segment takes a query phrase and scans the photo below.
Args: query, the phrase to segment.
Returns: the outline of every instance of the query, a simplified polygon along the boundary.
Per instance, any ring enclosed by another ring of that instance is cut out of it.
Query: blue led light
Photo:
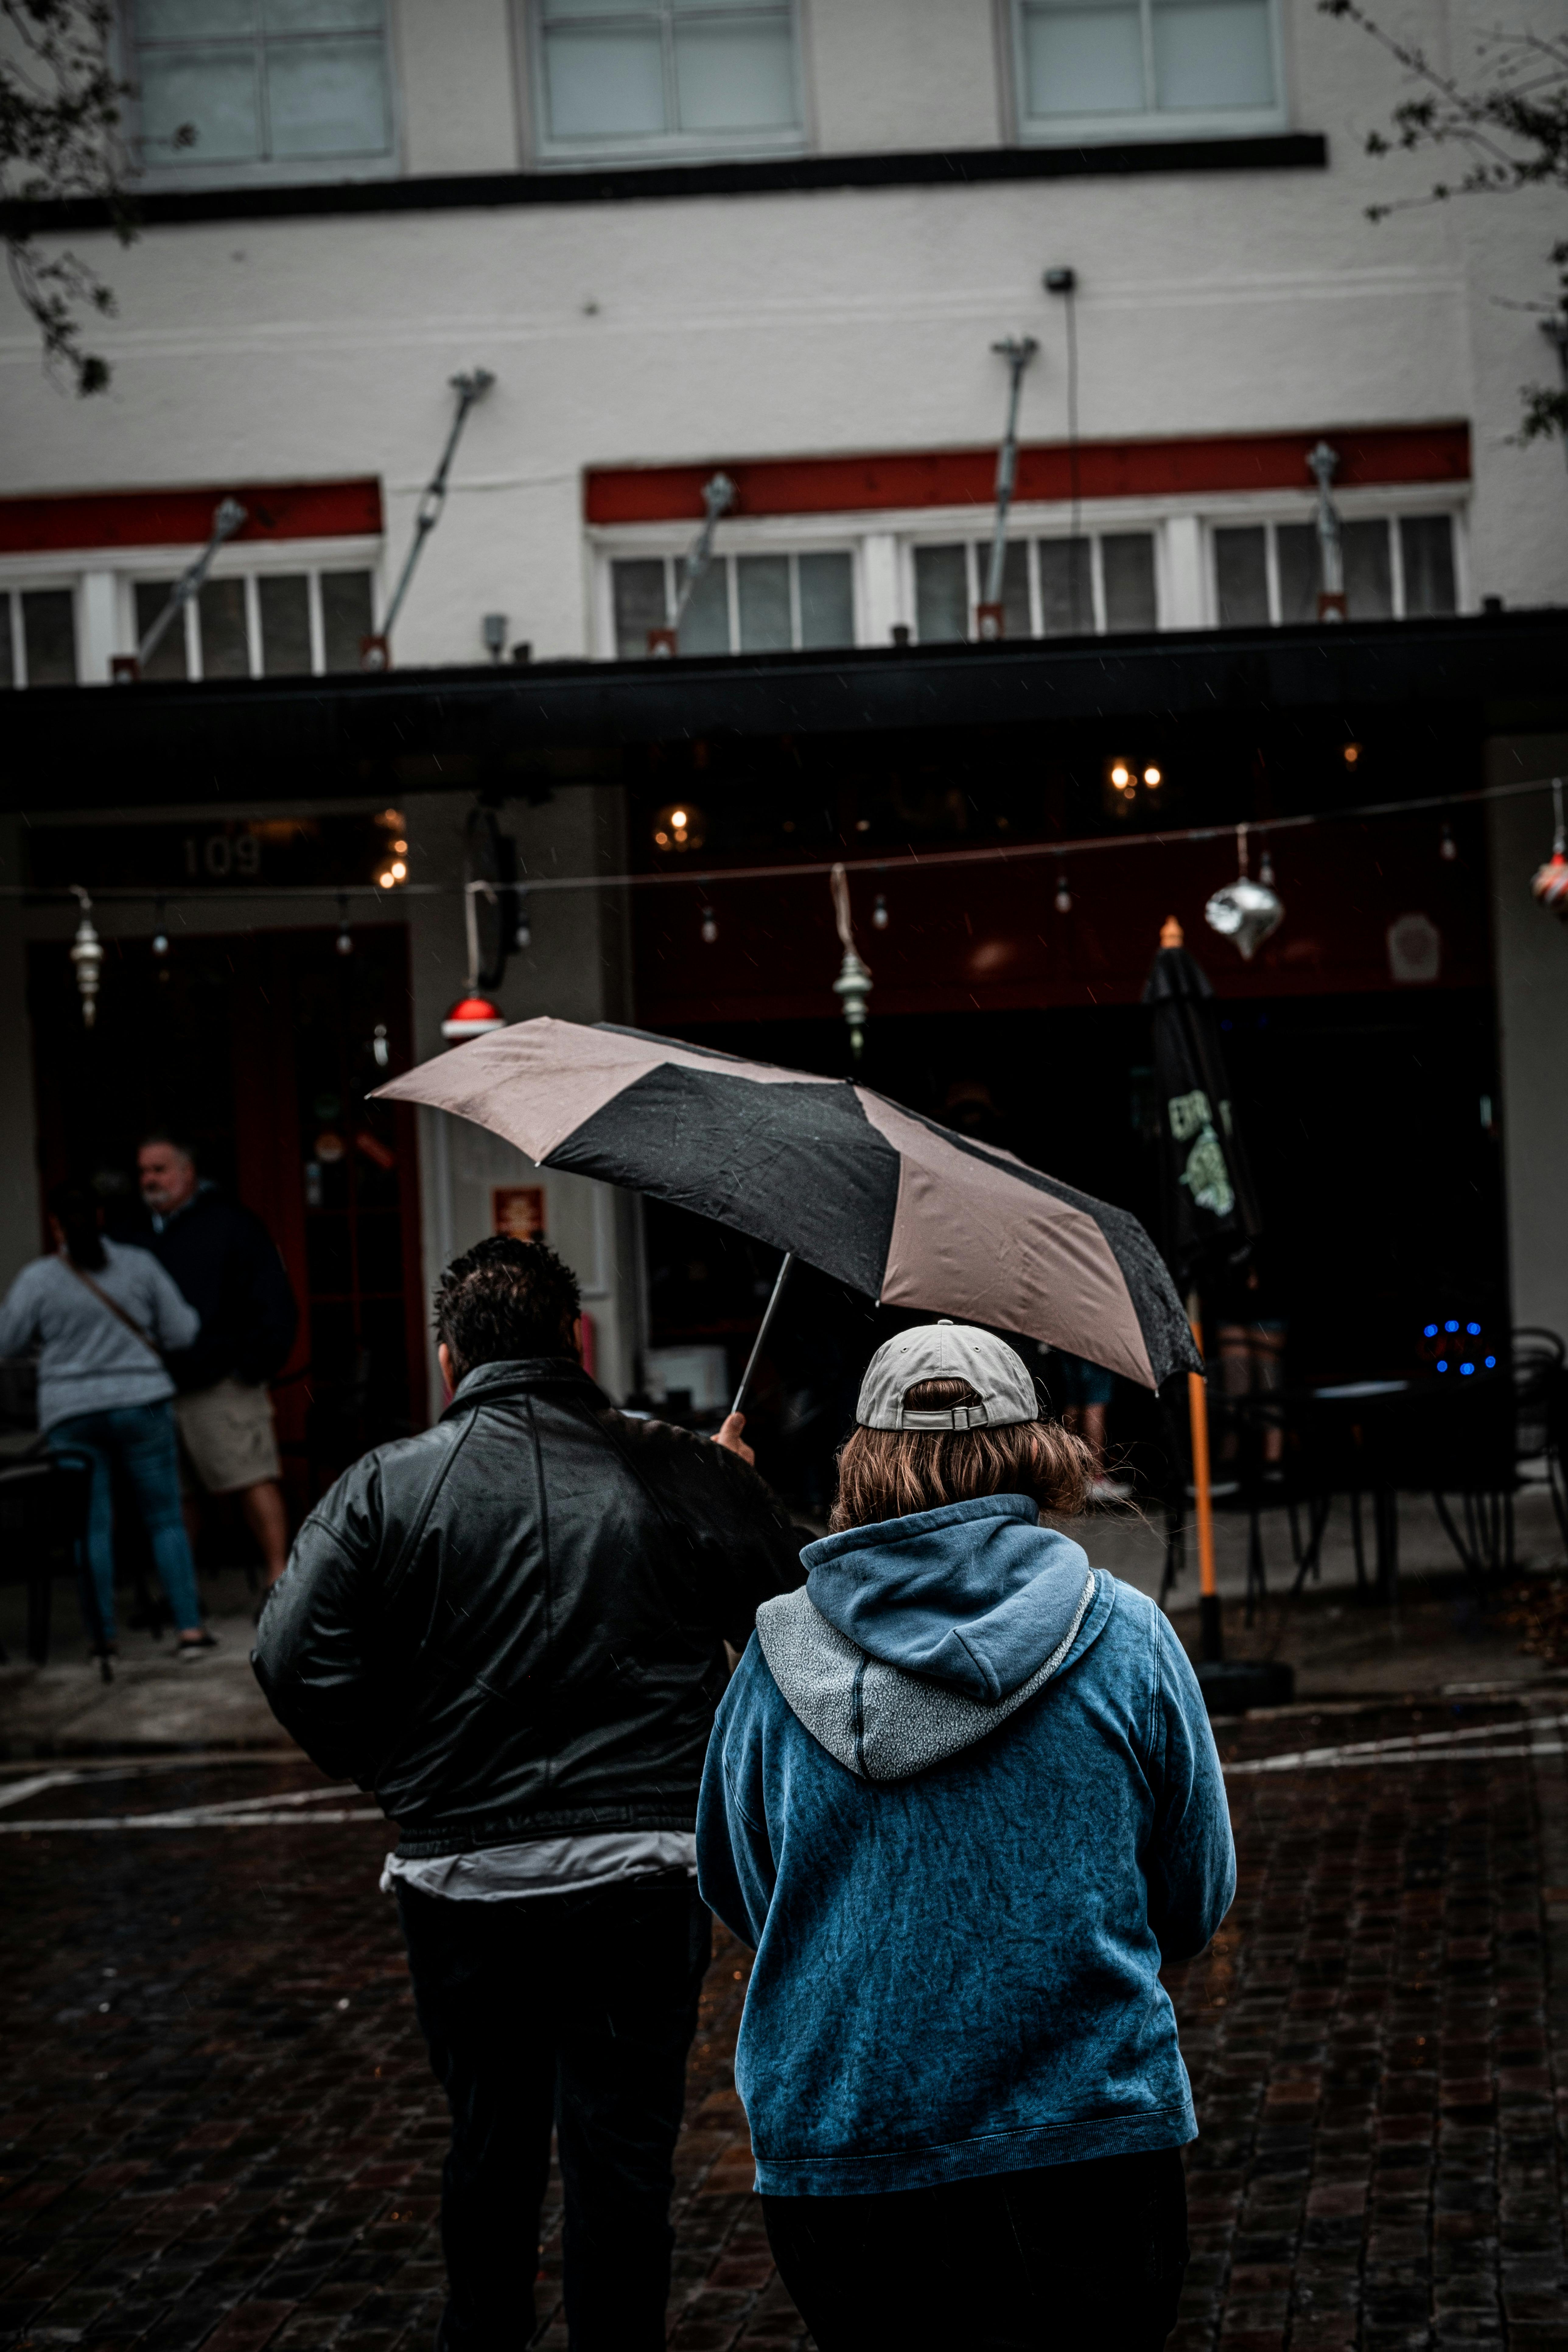
[[[1496,1356],[1488,1355],[1484,1360],[1486,1369],[1489,1370],[1495,1368],[1497,1360]]]
[[[1445,1332],[1451,1334],[1456,1333],[1459,1330],[1459,1326],[1457,1320],[1447,1320],[1444,1326]]]
[[[1466,1325],[1466,1330],[1468,1336],[1479,1336],[1481,1328],[1478,1322],[1470,1322]]]
[[[1436,1366],[1439,1373],[1445,1373],[1449,1368],[1446,1360],[1440,1360]]]
[[[1438,1327],[1436,1323],[1429,1323],[1424,1328],[1424,1336],[1429,1339],[1437,1336]]]
[[[1461,1375],[1468,1375],[1474,1373],[1475,1368],[1473,1362],[1463,1362],[1459,1368]]]

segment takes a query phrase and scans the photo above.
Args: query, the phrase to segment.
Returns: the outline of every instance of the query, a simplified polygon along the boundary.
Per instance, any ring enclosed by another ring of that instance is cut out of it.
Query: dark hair
[[[88,1272],[101,1270],[107,1263],[101,1234],[101,1203],[93,1187],[82,1181],[68,1181],[55,1188],[48,1196],[47,1211],[64,1231],[66,1251],[73,1265]]]
[[[570,1347],[572,1327],[580,1310],[580,1288],[574,1275],[545,1243],[492,1234],[453,1261],[442,1276],[434,1304],[437,1338],[447,1346],[458,1378],[487,1362],[559,1355]]]
[[[856,1427],[837,1455],[838,1490],[828,1524],[832,1532],[932,1509],[945,1504],[1000,1493],[1021,1493],[1052,1514],[1074,1516],[1085,1509],[1094,1473],[1093,1457],[1086,1444],[1053,1422],[1039,1420],[964,1432],[887,1431]],[[924,1381],[908,1390],[904,1402],[918,1412],[981,1402],[973,1386],[959,1379]]]

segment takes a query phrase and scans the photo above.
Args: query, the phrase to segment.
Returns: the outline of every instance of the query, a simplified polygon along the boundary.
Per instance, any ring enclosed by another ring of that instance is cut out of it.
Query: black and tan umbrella
[[[461,1116],[513,1143],[537,1163],[642,1192],[743,1232],[823,1271],[885,1305],[926,1310],[1035,1337],[1152,1387],[1198,1361],[1185,1314],[1162,1259],[1138,1220],[853,1084],[757,1063],[635,1030],[540,1018],[513,1024],[437,1056],[378,1090],[382,1097],[427,1105]]]

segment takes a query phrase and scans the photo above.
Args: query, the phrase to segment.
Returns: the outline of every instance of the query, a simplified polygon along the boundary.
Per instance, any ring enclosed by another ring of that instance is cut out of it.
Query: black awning
[[[913,730],[1038,730],[1141,717],[1183,722],[1411,708],[1430,722],[1446,712],[1468,732],[1568,727],[1568,612],[1550,610],[1402,622],[658,661],[554,663],[312,677],[26,689],[5,697],[0,806],[12,810],[279,802],[377,792],[418,761],[418,790],[473,790],[476,763],[497,771],[527,752],[659,742],[868,737]]]

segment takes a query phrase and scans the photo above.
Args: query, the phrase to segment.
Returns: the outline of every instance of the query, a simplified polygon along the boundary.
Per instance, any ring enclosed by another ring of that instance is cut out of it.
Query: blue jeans
[[[104,1640],[112,1643],[116,1633],[111,1470],[117,1463],[135,1490],[159,1577],[181,1632],[200,1630],[200,1613],[194,1565],[183,1519],[174,1423],[171,1404],[165,1402],[94,1412],[55,1424],[47,1434],[49,1451],[58,1458],[78,1463],[90,1474],[86,1549]]]

